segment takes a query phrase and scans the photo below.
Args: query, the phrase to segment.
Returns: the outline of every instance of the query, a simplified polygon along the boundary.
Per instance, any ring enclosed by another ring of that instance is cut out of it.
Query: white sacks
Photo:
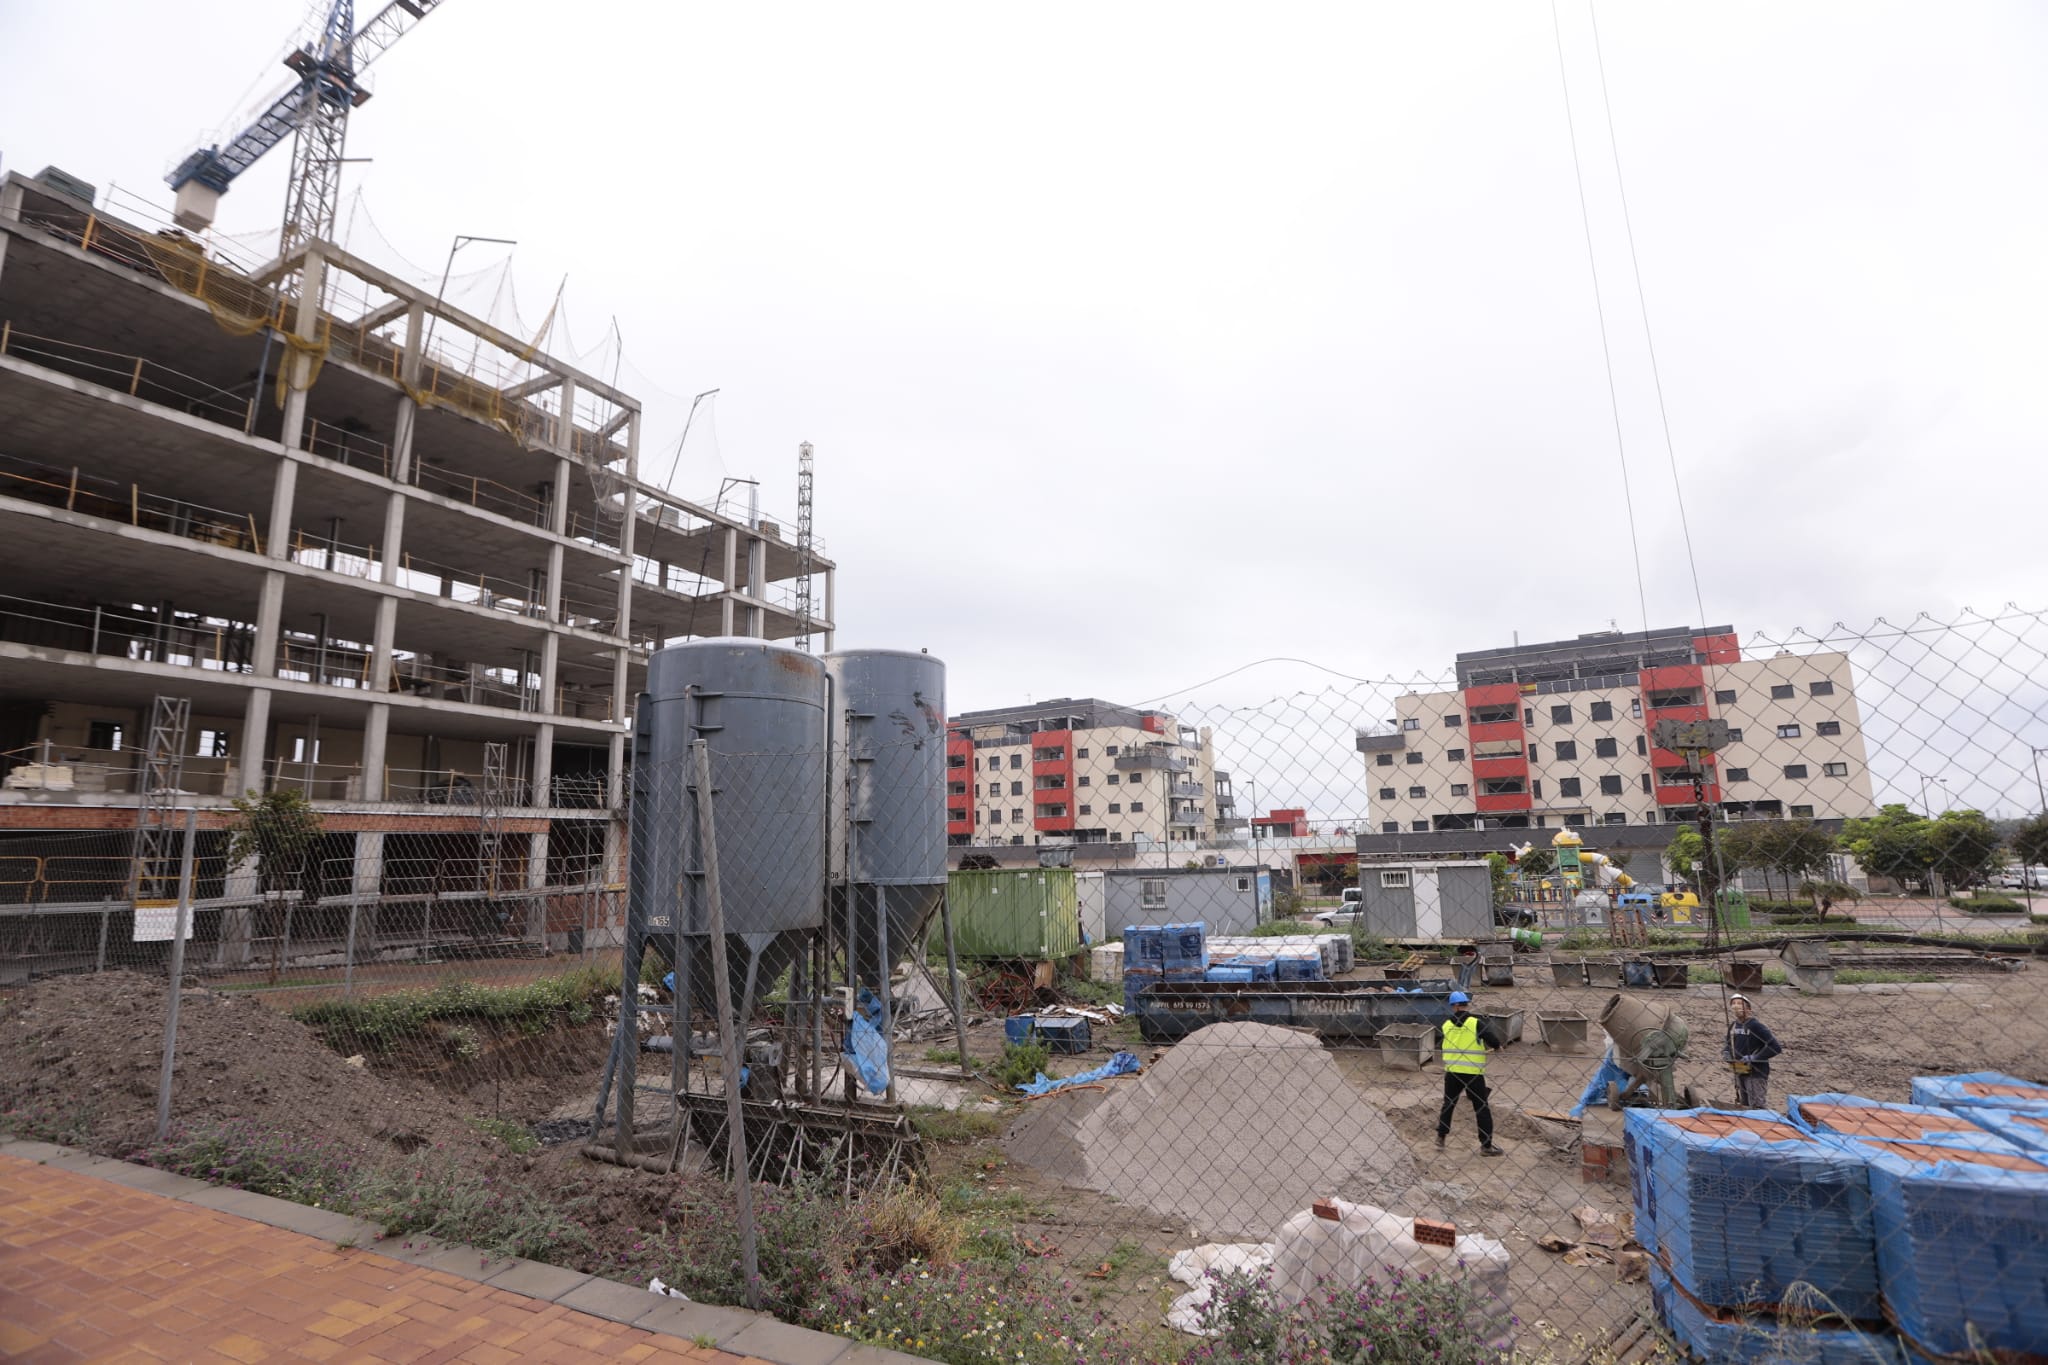
[[[1384,1280],[1387,1268],[1398,1268],[1405,1274],[1465,1279],[1476,1298],[1477,1326],[1491,1348],[1504,1351],[1513,1348],[1513,1321],[1509,1278],[1510,1254],[1501,1242],[1479,1235],[1457,1234],[1451,1247],[1417,1242],[1412,1219],[1368,1205],[1332,1200],[1340,1217],[1332,1221],[1307,1210],[1294,1215],[1275,1232],[1271,1283],[1279,1298],[1297,1303],[1315,1291],[1319,1282],[1332,1287],[1353,1286],[1375,1277]]]

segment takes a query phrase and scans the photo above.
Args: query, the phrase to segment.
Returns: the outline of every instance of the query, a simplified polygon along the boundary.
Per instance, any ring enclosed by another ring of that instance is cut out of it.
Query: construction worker
[[[1750,1002],[1745,995],[1735,994],[1728,999],[1733,1018],[1723,1053],[1735,1076],[1737,1103],[1738,1108],[1767,1110],[1769,1106],[1767,1095],[1771,1059],[1783,1054],[1783,1047],[1769,1028],[1753,1016]]]
[[[1436,1148],[1444,1148],[1460,1095],[1469,1096],[1475,1115],[1483,1156],[1499,1156],[1505,1153],[1493,1143],[1493,1122],[1485,1073],[1486,1049],[1499,1049],[1503,1043],[1492,1025],[1469,1013],[1470,996],[1459,990],[1448,997],[1453,1016],[1440,1026],[1441,1052],[1444,1069],[1444,1096],[1436,1131]]]

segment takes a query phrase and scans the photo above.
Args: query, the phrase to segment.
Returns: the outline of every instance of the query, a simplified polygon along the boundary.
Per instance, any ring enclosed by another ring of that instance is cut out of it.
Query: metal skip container
[[[822,661],[801,651],[750,638],[720,637],[671,646],[654,652],[635,718],[626,971],[634,975],[648,946],[672,964],[680,931],[683,963],[676,986],[685,1008],[708,1008],[714,997],[692,743],[705,739],[711,762],[723,910],[733,999],[740,1018],[794,961],[822,922],[825,861],[826,676]]]
[[[827,927],[834,945],[849,954],[856,980],[879,993],[895,963],[915,949],[947,885],[945,667],[941,660],[918,652],[872,649],[841,651],[824,656],[824,668],[830,680],[831,775],[829,865],[834,897]]]

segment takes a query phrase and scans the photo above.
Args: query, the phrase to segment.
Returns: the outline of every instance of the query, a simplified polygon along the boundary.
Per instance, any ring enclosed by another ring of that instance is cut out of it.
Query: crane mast
[[[359,30],[354,25],[354,0],[333,0],[318,36],[290,53],[284,62],[298,78],[229,143],[194,150],[166,179],[177,194],[175,217],[180,225],[196,231],[212,226],[220,198],[235,179],[287,136],[294,137],[293,162],[280,240],[280,256],[313,238],[331,237],[335,225],[349,113],[370,97],[361,72],[443,0],[392,0]]]

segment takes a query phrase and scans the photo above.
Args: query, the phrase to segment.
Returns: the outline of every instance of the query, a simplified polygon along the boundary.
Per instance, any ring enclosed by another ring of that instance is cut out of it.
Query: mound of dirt
[[[189,988],[182,997],[172,1108],[173,1125],[190,1129],[234,1122],[325,1139],[365,1154],[414,1151],[432,1144],[464,1152],[483,1142],[444,1096],[425,1085],[352,1066],[298,1022],[247,997]],[[9,1127],[124,1158],[151,1143],[154,1134],[166,1005],[165,981],[131,972],[48,979],[0,1000],[0,1111]]]
[[[1321,1197],[1335,1195],[1383,1207],[1398,1207],[1418,1176],[1410,1151],[1381,1112],[1358,1097],[1328,1053],[1312,1035],[1259,1023],[1209,1025],[1178,1044],[1139,1078],[1101,1091],[1057,1092],[1037,1101],[1003,1141],[1009,1156],[1066,1183],[1097,1189],[1224,1241],[1265,1239],[1278,1224]]]

